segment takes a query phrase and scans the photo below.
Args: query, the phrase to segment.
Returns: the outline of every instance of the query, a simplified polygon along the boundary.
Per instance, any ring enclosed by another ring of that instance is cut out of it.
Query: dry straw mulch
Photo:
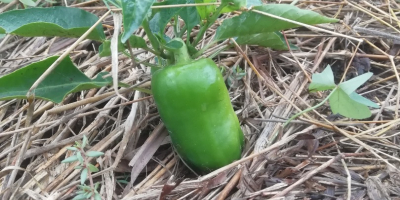
[[[301,28],[285,31],[288,40],[300,48],[295,51],[276,51],[255,46],[240,46],[246,54],[241,54],[237,48],[225,49],[226,42],[209,49],[203,56],[208,56],[222,49],[215,61],[224,70],[224,76],[231,79],[232,83],[229,89],[233,104],[246,137],[246,145],[242,159],[229,166],[202,176],[197,176],[185,167],[173,151],[167,132],[162,124],[151,96],[138,91],[127,91],[121,94],[131,101],[124,101],[114,93],[112,87],[89,90],[70,95],[59,105],[43,101],[36,100],[31,126],[26,127],[28,103],[21,100],[0,101],[0,139],[1,195],[9,194],[14,199],[71,199],[76,193],[80,172],[74,168],[77,164],[61,164],[62,160],[72,154],[66,148],[86,135],[89,139],[89,149],[104,152],[104,156],[91,162],[99,167],[100,171],[93,174],[94,181],[102,183],[100,190],[103,199],[327,199],[395,199],[400,196],[399,151],[399,75],[394,70],[399,69],[399,18],[400,5],[395,0],[367,1],[299,1],[295,5],[301,8],[313,10],[323,15],[340,19],[339,23],[318,25],[324,32]],[[321,72],[327,65],[331,65],[338,80],[343,76],[348,79],[371,70],[375,75],[356,92],[380,104],[380,109],[372,109],[372,118],[357,121],[332,114],[327,104],[294,120],[288,127],[282,130],[281,125],[292,115],[320,102],[328,93],[308,93],[311,73]],[[23,38],[9,35],[0,40],[0,74],[3,75],[52,55],[61,55],[76,39],[38,37],[34,38]],[[84,40],[70,54],[76,65],[89,77],[94,77],[99,71],[111,71],[111,58],[100,58],[97,52],[98,44]],[[150,69],[140,64],[133,64],[130,58],[121,54],[119,58],[120,80],[131,85],[137,84],[150,89]],[[92,0],[87,3],[73,4],[101,16],[107,11],[101,1]],[[133,53],[143,60],[154,62],[153,54],[140,50],[132,49]],[[107,35],[111,37],[113,22],[111,14],[102,22]],[[207,33],[200,45],[205,46],[214,35],[217,23]],[[247,73],[243,78],[237,79],[233,70],[237,65]],[[13,9],[16,1],[11,4],[0,4],[0,11]],[[260,73],[260,78],[250,68],[246,56]],[[362,40],[362,42],[340,36],[336,33]],[[148,39],[140,29],[136,34]],[[275,3],[291,3],[293,0],[283,0]],[[236,13],[231,13],[220,18],[232,17]],[[171,34],[173,30],[167,29],[167,34]]]

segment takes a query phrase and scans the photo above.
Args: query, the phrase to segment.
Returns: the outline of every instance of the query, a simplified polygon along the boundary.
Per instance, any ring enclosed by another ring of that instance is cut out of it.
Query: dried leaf
[[[389,54],[389,55],[396,56],[398,53],[400,49],[400,41],[398,40],[393,40],[393,43],[390,49]]]
[[[305,140],[305,144],[307,148],[308,153],[308,157],[311,158],[314,153],[315,153],[317,148],[318,148],[319,144],[319,140],[317,139],[314,139],[310,140]]]
[[[203,185],[204,185],[201,190],[201,192],[199,196],[199,199],[201,199],[212,189],[219,186],[223,183],[228,181],[228,173],[225,171],[219,174],[215,177],[211,179],[204,182]]]
[[[175,177],[172,175],[167,182],[163,187],[161,193],[159,197],[159,200],[165,200],[167,195],[171,193],[173,189],[177,187],[183,180],[183,179],[174,180]]]
[[[300,140],[309,140],[316,139],[314,135],[307,133],[301,133],[303,134],[298,134],[295,139]]]
[[[370,63],[370,59],[366,57],[354,57],[353,62],[354,63],[352,63],[355,68],[357,72],[357,75],[361,75],[368,72],[371,68]]]
[[[243,169],[241,177],[239,183],[239,189],[244,192],[248,193],[249,192],[255,192],[261,189],[261,185],[256,182],[253,178],[252,176],[253,174],[249,171],[248,167],[244,166]]]

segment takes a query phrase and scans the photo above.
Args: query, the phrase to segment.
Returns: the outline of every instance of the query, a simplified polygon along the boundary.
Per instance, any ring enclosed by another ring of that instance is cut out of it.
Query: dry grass
[[[394,70],[399,69],[399,30],[400,22],[397,17],[400,7],[395,0],[367,1],[300,1],[295,5],[301,8],[313,10],[327,16],[341,19],[341,23],[318,25],[324,32],[301,28],[285,31],[288,40],[301,48],[293,52],[273,50],[254,46],[241,46],[243,53],[237,48],[223,50],[215,60],[219,66],[225,68],[225,77],[232,76],[232,66],[239,66],[247,72],[244,78],[235,81],[229,89],[233,104],[246,137],[246,147],[241,160],[209,174],[198,177],[185,167],[172,150],[167,132],[161,123],[152,97],[139,91],[121,90],[120,94],[131,101],[126,102],[116,95],[111,87],[91,90],[69,95],[60,105],[36,100],[32,120],[27,115],[28,103],[18,100],[0,101],[0,167],[1,195],[13,195],[12,199],[69,199],[73,197],[79,183],[80,172],[74,169],[75,164],[64,164],[60,162],[71,154],[65,149],[85,135],[89,138],[91,150],[102,151],[106,155],[91,162],[99,167],[100,171],[93,174],[94,182],[103,182],[100,191],[104,199],[155,199],[159,197],[169,199],[392,199],[400,197],[399,150],[399,77]],[[357,91],[380,105],[380,109],[373,109],[371,118],[359,121],[331,115],[328,104],[295,120],[284,130],[280,127],[290,116],[321,101],[328,93],[309,94],[308,89],[310,74],[322,71],[330,63],[337,79],[343,78],[347,79],[370,70],[375,75]],[[23,38],[9,35],[0,40],[0,74],[3,75],[52,55],[61,55],[77,39],[53,38]],[[100,58],[95,50],[99,44],[84,40],[69,53],[76,65],[89,77],[94,77],[99,71],[111,71],[111,58]],[[141,84],[141,87],[150,88],[150,69],[140,64],[134,65],[128,57],[119,55],[119,80],[129,84]],[[100,1],[93,1],[75,5],[101,16],[107,11]],[[153,62],[153,54],[133,48],[134,53],[141,59]],[[108,15],[103,22],[107,36],[112,34],[112,16]],[[216,23],[207,33],[200,45],[205,46],[215,34]],[[203,56],[208,56],[224,48],[225,42],[209,49]],[[12,5],[0,4],[0,11],[12,9]],[[338,34],[362,39],[362,43],[343,37]],[[260,76],[248,66],[252,63]],[[136,34],[145,38],[144,32],[140,30]],[[291,3],[293,0],[284,0],[279,3]],[[168,29],[166,34],[171,34],[173,30]]]

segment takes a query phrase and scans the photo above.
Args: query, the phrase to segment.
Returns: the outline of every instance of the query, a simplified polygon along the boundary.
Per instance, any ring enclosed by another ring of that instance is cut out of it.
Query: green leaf
[[[74,146],[81,148],[81,144],[77,141],[75,141],[75,145]]]
[[[186,30],[190,33],[193,28],[200,23],[200,17],[196,9],[197,8],[192,6],[190,7],[183,7],[179,13],[180,16],[183,20],[184,21],[186,26]],[[187,0],[187,4],[191,4],[196,2],[193,0]]]
[[[82,185],[78,185],[78,188],[81,190],[90,191],[91,189],[91,187],[84,184]]]
[[[182,43],[178,41],[173,40],[169,42],[164,45],[165,48],[169,50],[174,50],[182,48],[183,44]]]
[[[247,4],[246,7],[248,8],[252,6],[255,6],[262,5],[262,2],[259,0],[247,0]]]
[[[123,17],[124,32],[122,36],[122,43],[125,43],[135,31],[139,28],[149,11],[150,11],[151,7],[155,0],[121,0]]]
[[[131,36],[129,39],[130,44],[132,48],[147,48],[147,46],[145,40],[141,37],[139,37],[135,35],[131,35]],[[111,40],[105,40],[99,47],[99,55],[100,57],[111,56]],[[118,52],[122,52],[128,49],[128,46],[125,44],[121,42],[121,39],[122,35],[120,35],[118,41]]]
[[[79,194],[83,194],[87,192],[80,190],[75,193]],[[78,185],[78,187],[79,187],[79,186]]]
[[[83,185],[86,180],[86,179],[88,175],[88,169],[86,168],[82,170],[80,178],[81,185]]]
[[[354,92],[349,95],[350,98],[357,102],[365,105],[368,106],[375,108],[379,108],[379,105],[364,97],[360,95],[355,92]]]
[[[373,74],[372,72],[368,72],[368,73],[363,74],[359,76],[353,78],[349,80],[339,84],[339,87],[345,92],[349,95],[354,92],[354,91],[368,80]]]
[[[83,165],[84,164],[84,160],[81,154],[82,153],[78,151],[76,154],[79,162],[81,162],[79,163]]]
[[[34,7],[36,6],[36,3],[34,1],[30,0],[19,0],[20,2],[26,5]]]
[[[247,0],[221,0],[221,5],[223,5],[227,4],[227,6],[222,9],[221,13],[225,13],[239,10],[243,7],[244,9],[247,5]]]
[[[216,6],[215,5],[211,5],[209,6],[196,6],[197,11],[200,16],[201,20],[205,20],[212,15],[212,13],[216,10]],[[195,3],[213,3],[217,2],[217,0],[195,0]]]
[[[88,164],[89,171],[92,172],[98,172],[99,170],[97,167],[91,164]]]
[[[94,188],[95,191],[97,192],[98,187],[100,186],[100,182],[96,182]]]
[[[86,200],[87,199],[86,194],[85,192],[84,194],[80,194],[75,196],[72,200]]]
[[[94,196],[94,199],[97,200],[102,200],[101,195],[100,194],[96,192]]]
[[[238,37],[235,41],[239,44],[256,45],[265,47],[269,47],[276,50],[288,50],[287,45],[283,36],[281,32],[275,31],[277,32],[269,32],[250,35]],[[298,48],[292,44],[289,43],[291,50],[297,50]]]
[[[84,135],[82,141],[82,149],[84,149],[88,142],[88,137],[87,139],[86,135]]]
[[[84,168],[80,165],[76,166],[75,165],[74,169],[80,169]]]
[[[87,192],[86,194],[86,198],[89,199],[92,197],[93,193],[91,192]]]
[[[309,91],[311,92],[322,91],[332,89],[336,87],[336,85],[334,81],[334,78],[332,70],[330,65],[328,65],[321,73],[312,75],[312,81],[309,86]]]
[[[67,147],[67,149],[72,151],[76,151],[79,150],[75,147]]]
[[[97,22],[99,18],[95,15],[86,11],[77,8],[67,7],[51,7],[47,8],[34,8],[19,10],[13,10],[0,14],[0,34],[5,33],[28,37],[44,36],[51,37],[53,36],[78,38],[88,30],[91,26]],[[86,38],[99,41],[105,40],[105,37],[102,26],[98,25]]]
[[[257,13],[250,11],[245,11],[241,15],[228,19],[224,20],[220,27],[218,27],[215,38],[215,40],[220,40],[233,37],[245,36],[255,34],[261,33],[278,31],[286,29],[298,27],[298,25],[280,20]],[[258,10],[278,16],[289,19],[307,24],[317,24],[324,23],[337,22],[338,20],[326,17],[318,14],[318,13],[308,10],[304,10],[291,5],[283,4],[266,4],[268,5],[256,6],[255,5],[254,10]]]
[[[14,0],[0,0],[0,2],[7,3],[9,3],[13,1]]]
[[[78,159],[77,155],[72,155],[74,156],[71,156],[63,160],[62,163],[69,163],[77,161]]]
[[[238,82],[237,81],[242,79],[246,74],[246,72],[238,66],[234,66],[233,68],[232,66],[232,73],[227,77],[226,81],[229,87],[237,88],[238,87],[234,84]],[[222,69],[224,69],[223,67]]]
[[[150,20],[149,22],[150,28],[153,33],[163,33],[164,29],[168,22],[170,22],[171,18],[177,14],[182,8],[183,7],[177,7],[173,8],[165,8],[153,9],[154,15]],[[185,4],[187,0],[168,0],[163,2],[163,5],[168,5]]]
[[[104,153],[103,152],[95,151],[88,151],[87,153],[86,151],[86,156],[91,157],[98,157],[104,155]]]
[[[371,113],[368,107],[350,98],[348,94],[345,93],[339,86],[336,90],[335,89],[329,98],[330,107],[334,115],[338,113],[348,118],[361,119],[367,118],[371,116]]]
[[[129,39],[130,44],[132,48],[147,48],[147,45],[145,40],[141,37],[134,35],[132,35]],[[126,48],[128,48],[127,45],[126,46],[125,44]]]
[[[74,65],[69,57],[65,57],[60,63],[38,86],[35,91],[35,98],[51,101],[55,103],[60,103],[67,94],[93,88],[97,88],[109,85],[113,82],[111,77],[103,78],[106,73],[99,73],[95,79],[90,79],[79,70]],[[33,84],[58,57],[59,56],[53,56],[41,61],[29,65],[13,72],[0,78],[0,100],[7,100],[16,98],[21,99],[26,99],[26,95],[28,91]]]

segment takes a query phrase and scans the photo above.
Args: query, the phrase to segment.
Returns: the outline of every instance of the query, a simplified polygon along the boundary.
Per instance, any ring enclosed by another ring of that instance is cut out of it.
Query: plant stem
[[[199,42],[203,37],[204,34],[209,27],[215,22],[219,15],[222,10],[227,4],[225,5],[220,5],[216,11],[213,14],[210,18],[208,18],[206,23],[202,26],[201,27],[199,33],[197,35],[195,40],[192,45],[194,46],[192,47],[196,47]]]
[[[182,47],[177,49],[169,49],[170,52],[172,52],[174,60],[174,64],[185,63],[189,62],[191,59],[190,54],[189,56],[188,50],[184,42],[181,38],[174,38],[174,39],[170,41],[177,41],[181,43],[182,45]]]
[[[190,34],[191,30],[188,30],[186,31],[187,35],[186,40],[186,44],[187,46],[191,45],[190,42]]]
[[[286,121],[283,125],[283,127],[287,126],[290,122],[296,118],[301,115],[317,108],[323,105],[336,90],[337,88],[336,86],[325,99],[318,104],[312,107],[306,109],[294,115]]]
[[[336,90],[337,88],[336,86],[325,99],[318,104],[312,107],[306,109],[294,115],[290,118],[283,124],[282,128],[285,128],[290,122],[296,118],[301,115],[317,108],[323,105]],[[273,142],[278,134],[278,131],[274,133],[268,143],[269,143],[268,146],[270,146]]]
[[[174,33],[175,37],[180,37],[181,34],[180,33],[181,30],[179,30],[179,22],[178,15],[175,15],[174,18]]]
[[[142,64],[149,67],[159,67],[158,65],[143,61],[135,57],[134,58],[134,59],[137,65],[138,64]],[[130,57],[130,54],[125,51],[121,52],[128,57]]]
[[[161,56],[162,57],[161,53],[160,55],[159,52],[157,52],[154,50],[150,48],[146,47],[147,48],[143,48],[143,49],[148,51],[152,53],[157,56]]]
[[[207,57],[211,59],[219,55],[222,51],[226,50],[229,46],[224,46],[226,47],[219,49],[221,50],[218,50],[209,56]]]
[[[219,41],[211,41],[211,42],[201,49],[195,54],[191,57],[194,58],[194,59],[198,57],[204,53],[204,51],[205,51],[210,47],[218,42]]]
[[[178,35],[178,37],[182,38],[184,34],[185,33],[187,28],[186,24],[184,24],[182,28],[181,29],[181,30]]]
[[[160,55],[161,53],[158,39],[155,37],[150,28],[149,23],[147,18],[143,21],[142,26],[148,37],[153,48],[155,53],[153,54],[157,55]]]

